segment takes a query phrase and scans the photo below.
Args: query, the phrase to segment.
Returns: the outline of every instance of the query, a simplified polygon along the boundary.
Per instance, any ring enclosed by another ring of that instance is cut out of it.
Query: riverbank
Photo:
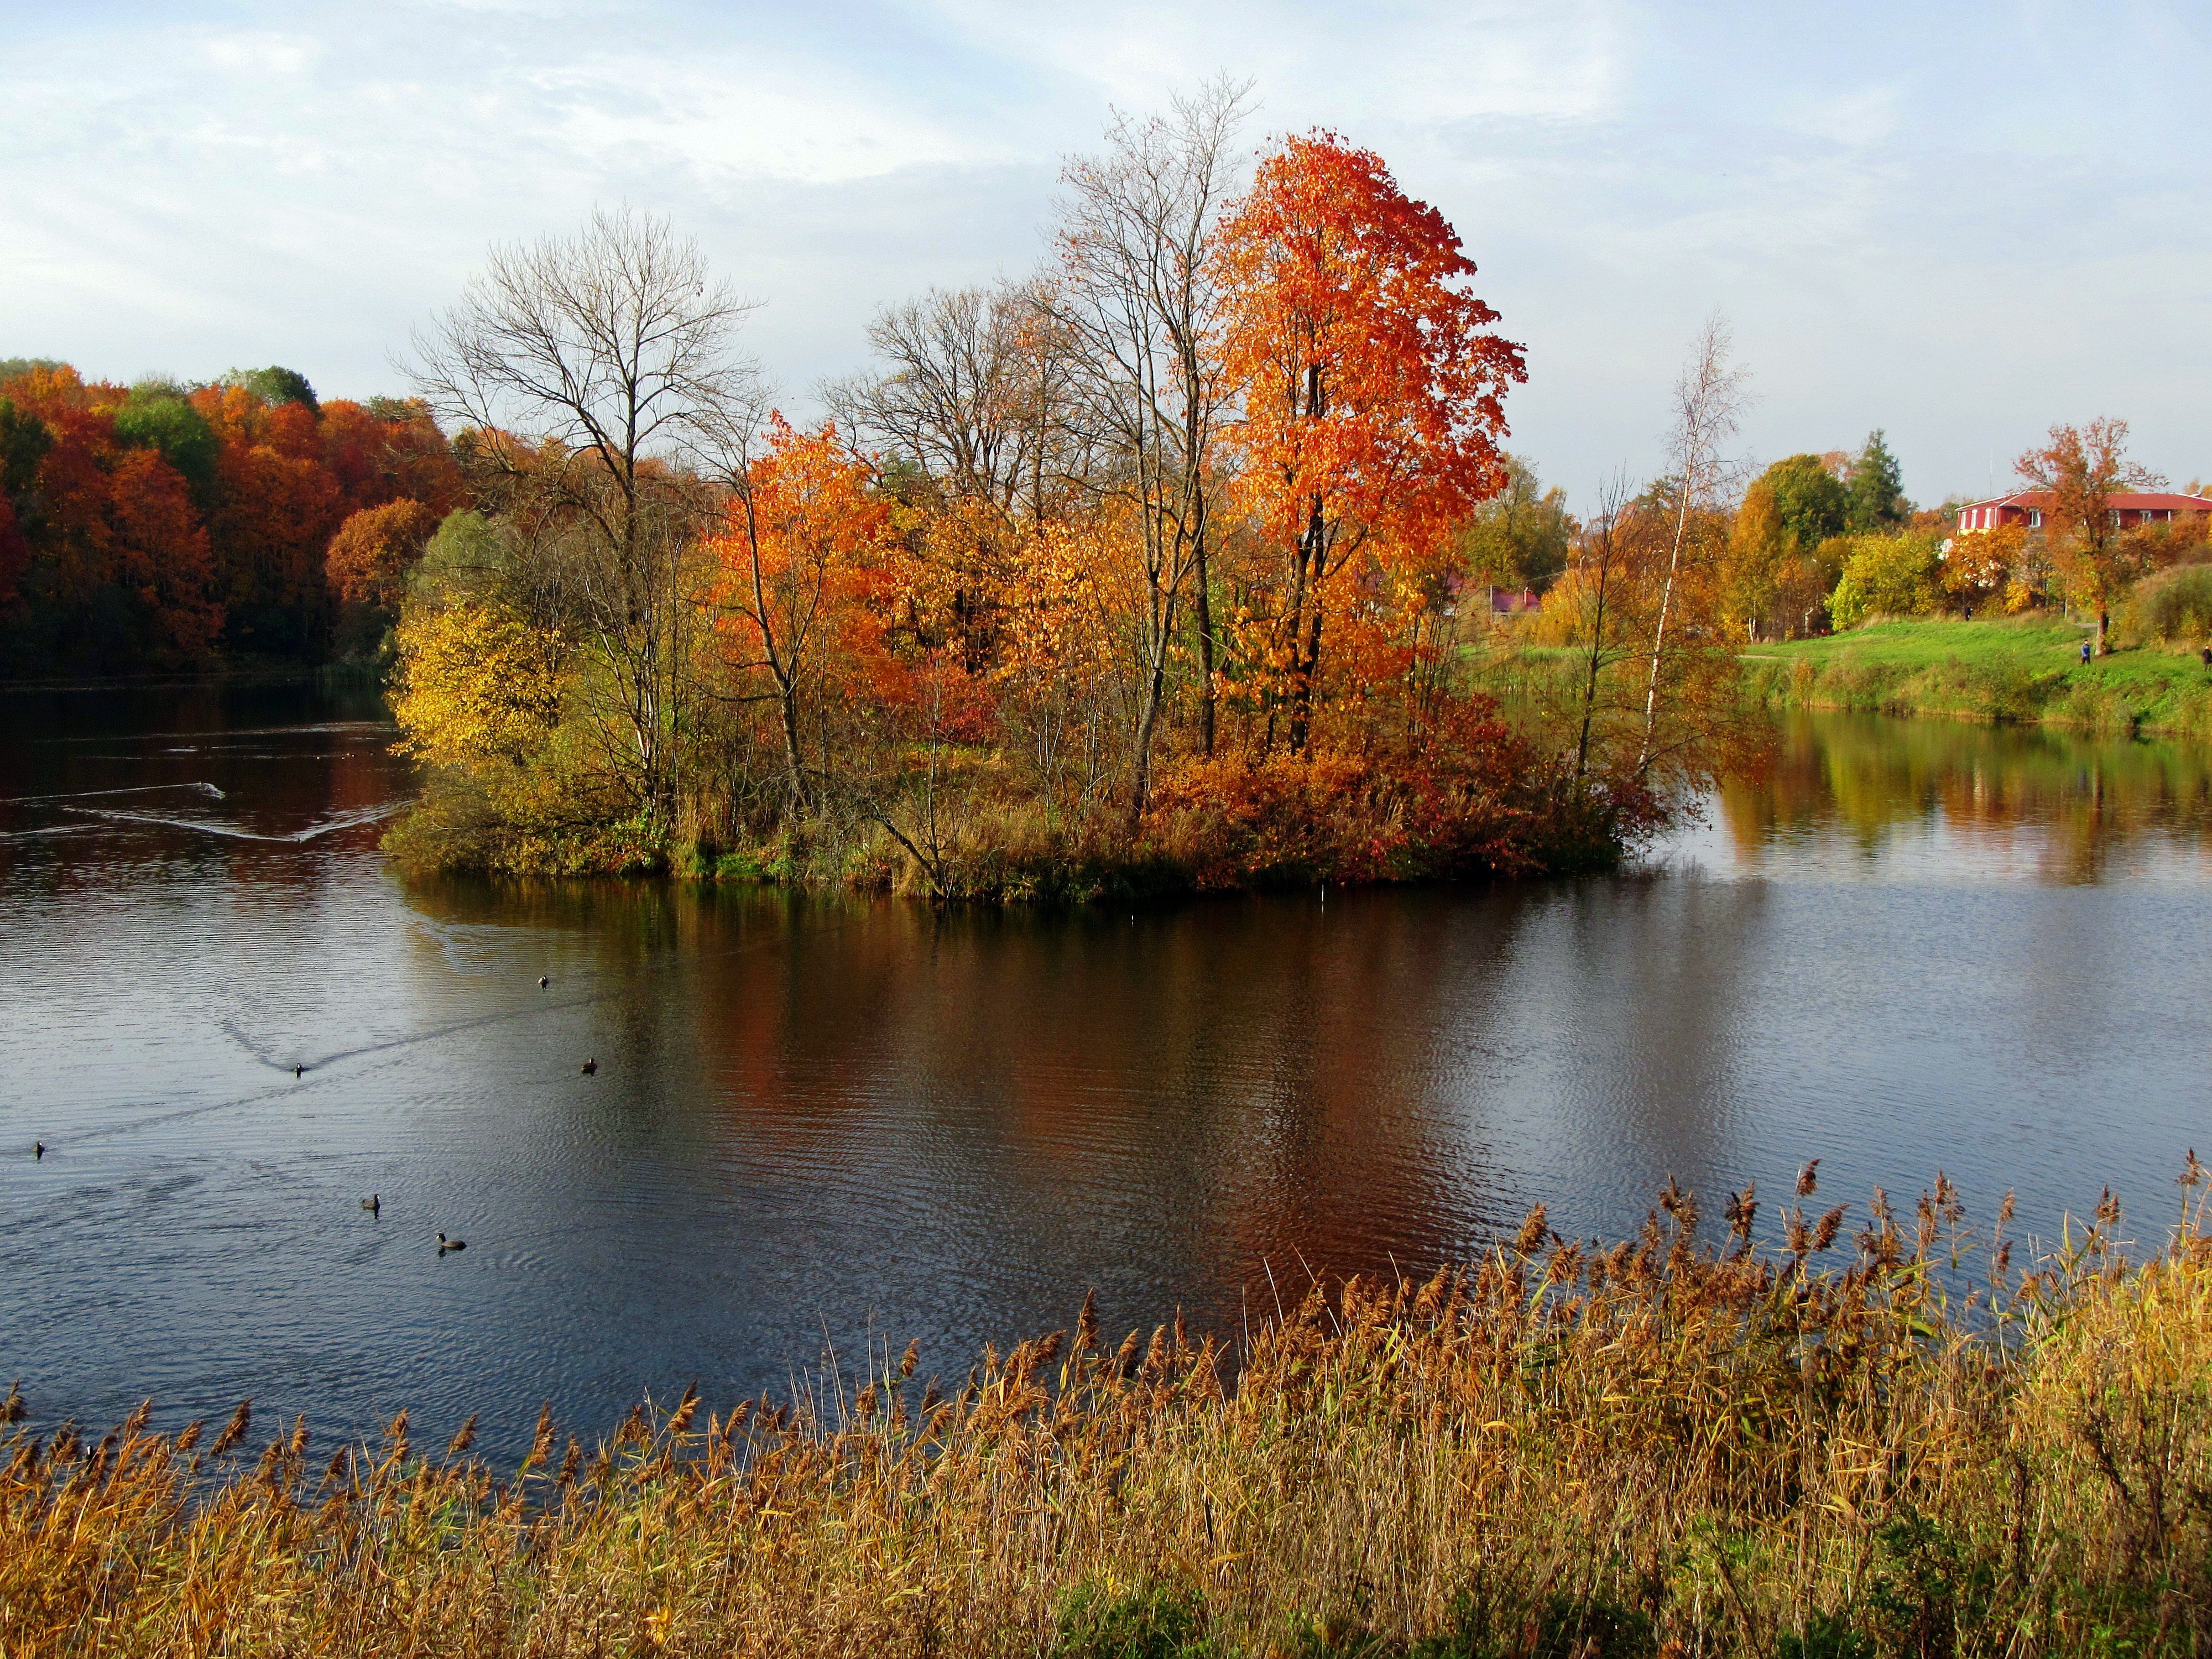
[[[1787,1659],[1988,1652],[2100,1655],[2195,1651],[2212,1632],[2212,1248],[2193,1158],[2181,1223],[2163,1250],[2124,1261],[2117,1203],[2027,1273],[2000,1238],[1972,1232],[1942,1181],[1908,1218],[1799,1201],[1769,1249],[1753,1248],[1755,1205],[1730,1198],[1719,1243],[1702,1244],[1696,1201],[1669,1188],[1640,1237],[1600,1252],[1561,1242],[1535,1211],[1514,1241],[1471,1268],[1307,1294],[1236,1355],[1176,1326],[1115,1340],[1085,1306],[1077,1322],[940,1382],[913,1347],[784,1401],[683,1401],[589,1446],[545,1417],[519,1470],[470,1458],[474,1419],[439,1454],[413,1445],[404,1412],[378,1444],[322,1449],[303,1421],[150,1433],[143,1411],[106,1437],[15,1430],[0,1449],[0,1642],[10,1655],[314,1653],[1206,1656],[1783,1656]]]
[[[2191,736],[2212,731],[2212,675],[2195,652],[2135,645],[2083,664],[2078,652],[2089,630],[2045,613],[1972,622],[1936,618],[1887,620],[1822,638],[1763,645],[1743,654],[1747,692],[1763,704],[2056,725],[2105,732],[2146,731]]]
[[[527,876],[665,875],[704,881],[763,881],[822,890],[899,893],[958,902],[1086,903],[1331,884],[1365,885],[1592,872],[1617,867],[1627,848],[1656,822],[1656,807],[1640,787],[1569,787],[1558,761],[1535,749],[1483,706],[1417,737],[1339,753],[1180,758],[1162,766],[1143,817],[1133,823],[1115,788],[1068,804],[1027,793],[1004,754],[975,744],[939,750],[922,782],[764,815],[757,830],[738,821],[714,840],[643,816],[580,809],[573,798],[519,787],[490,792],[457,773],[433,773],[416,805],[384,837],[385,850],[410,872]]]

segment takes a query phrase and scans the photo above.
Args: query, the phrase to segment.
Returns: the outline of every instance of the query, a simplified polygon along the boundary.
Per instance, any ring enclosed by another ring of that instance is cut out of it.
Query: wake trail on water
[[[202,793],[216,799],[227,799],[225,791],[211,782],[195,781],[48,794],[36,794],[0,799],[0,805],[66,801],[167,791],[193,791]]]
[[[405,803],[396,801],[335,815],[301,830],[280,834],[259,833],[233,824],[163,815],[66,805],[64,810],[120,823],[138,823],[198,831],[226,838],[270,843],[301,844],[340,830],[386,819],[402,809]]]
[[[169,738],[216,738],[305,733],[393,733],[399,730],[396,723],[386,721],[338,721],[257,728],[216,728],[189,731],[134,733],[137,740],[149,742]],[[33,740],[45,744],[66,744],[117,741],[113,733],[42,738]]]
[[[310,1057],[296,1053],[288,1060],[248,1033],[234,1015],[217,1020],[216,1027],[258,1064],[289,1074],[296,1063],[312,1074],[346,1061],[392,1054],[467,1032],[617,1000],[634,990],[633,981],[593,993],[539,1000],[428,1029]],[[298,1097],[298,1085],[276,1086],[220,1100],[161,1111],[88,1129],[49,1144],[53,1147],[116,1139],[167,1123]],[[687,963],[727,959],[774,949],[781,941],[770,939],[720,951],[696,952],[683,958]],[[857,924],[847,921],[821,932],[842,932]]]

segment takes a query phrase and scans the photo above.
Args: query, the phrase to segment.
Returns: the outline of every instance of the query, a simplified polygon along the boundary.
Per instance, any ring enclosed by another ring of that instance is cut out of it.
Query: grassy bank
[[[1162,765],[1141,817],[1133,822],[1121,789],[1103,787],[1069,801],[1038,798],[1006,752],[975,744],[931,750],[924,787],[902,779],[894,790],[819,799],[810,810],[684,815],[692,828],[623,811],[610,794],[518,787],[494,793],[455,771],[434,772],[416,805],[385,835],[384,848],[412,871],[545,876],[671,874],[691,879],[758,881],[972,902],[1079,903],[1300,886],[1408,883],[1577,872],[1613,867],[1655,811],[1644,789],[1597,781],[1572,789],[1561,763],[1492,714],[1489,702],[1471,701],[1419,734],[1348,752],[1180,757]],[[702,817],[723,820],[712,839],[696,827]]]
[[[294,1424],[252,1455],[244,1411],[216,1436],[150,1434],[142,1416],[94,1443],[71,1431],[0,1441],[0,1643],[8,1654],[1054,1655],[1089,1658],[1345,1654],[1547,1659],[1875,1659],[1878,1655],[2181,1655],[2212,1641],[2212,1243],[2191,1211],[2164,1249],[2130,1263],[2114,1245],[2118,1206],[2027,1273],[2003,1245],[1978,1254],[1942,1182],[1909,1215],[1788,1209],[1775,1247],[1753,1249],[1750,1206],[1730,1200],[1728,1237],[1701,1245],[1696,1203],[1670,1189],[1639,1237],[1600,1253],[1560,1243],[1535,1212],[1514,1243],[1468,1269],[1310,1294],[1254,1338],[1232,1383],[1222,1350],[1176,1328],[1115,1341],[1090,1316],[939,1386],[913,1353],[798,1402],[636,1415],[588,1448],[545,1420],[519,1471],[471,1460],[465,1429],[439,1456],[422,1456],[402,1414],[379,1445],[323,1448]]]
[[[1759,647],[1746,657],[1747,681],[1755,696],[1771,704],[2064,725],[2102,731],[2150,730],[2186,734],[2212,732],[2212,677],[2194,652],[2136,645],[2082,664],[2078,651],[2088,631],[2057,617],[2039,614],[2021,617],[1968,622],[1937,618],[1887,620],[1829,637]]]

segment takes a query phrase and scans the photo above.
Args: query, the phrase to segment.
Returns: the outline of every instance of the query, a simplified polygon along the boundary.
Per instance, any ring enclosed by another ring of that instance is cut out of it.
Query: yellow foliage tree
[[[543,750],[560,717],[564,678],[564,641],[497,606],[464,598],[434,608],[410,609],[398,629],[398,670],[393,709],[404,732],[398,749],[435,764],[471,769],[491,763],[523,763]]]
[[[2027,532],[2024,527],[2016,524],[1988,530],[1962,532],[1953,538],[1942,555],[1942,582],[1945,590],[1969,606],[1983,603],[2004,592],[2023,566]]]

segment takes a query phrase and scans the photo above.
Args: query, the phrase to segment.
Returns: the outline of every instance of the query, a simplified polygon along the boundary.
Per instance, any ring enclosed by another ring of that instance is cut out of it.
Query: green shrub
[[[2135,637],[2171,641],[2203,640],[2212,636],[2212,565],[2181,564],[2151,575],[2137,584],[2124,612],[2123,627]]]

